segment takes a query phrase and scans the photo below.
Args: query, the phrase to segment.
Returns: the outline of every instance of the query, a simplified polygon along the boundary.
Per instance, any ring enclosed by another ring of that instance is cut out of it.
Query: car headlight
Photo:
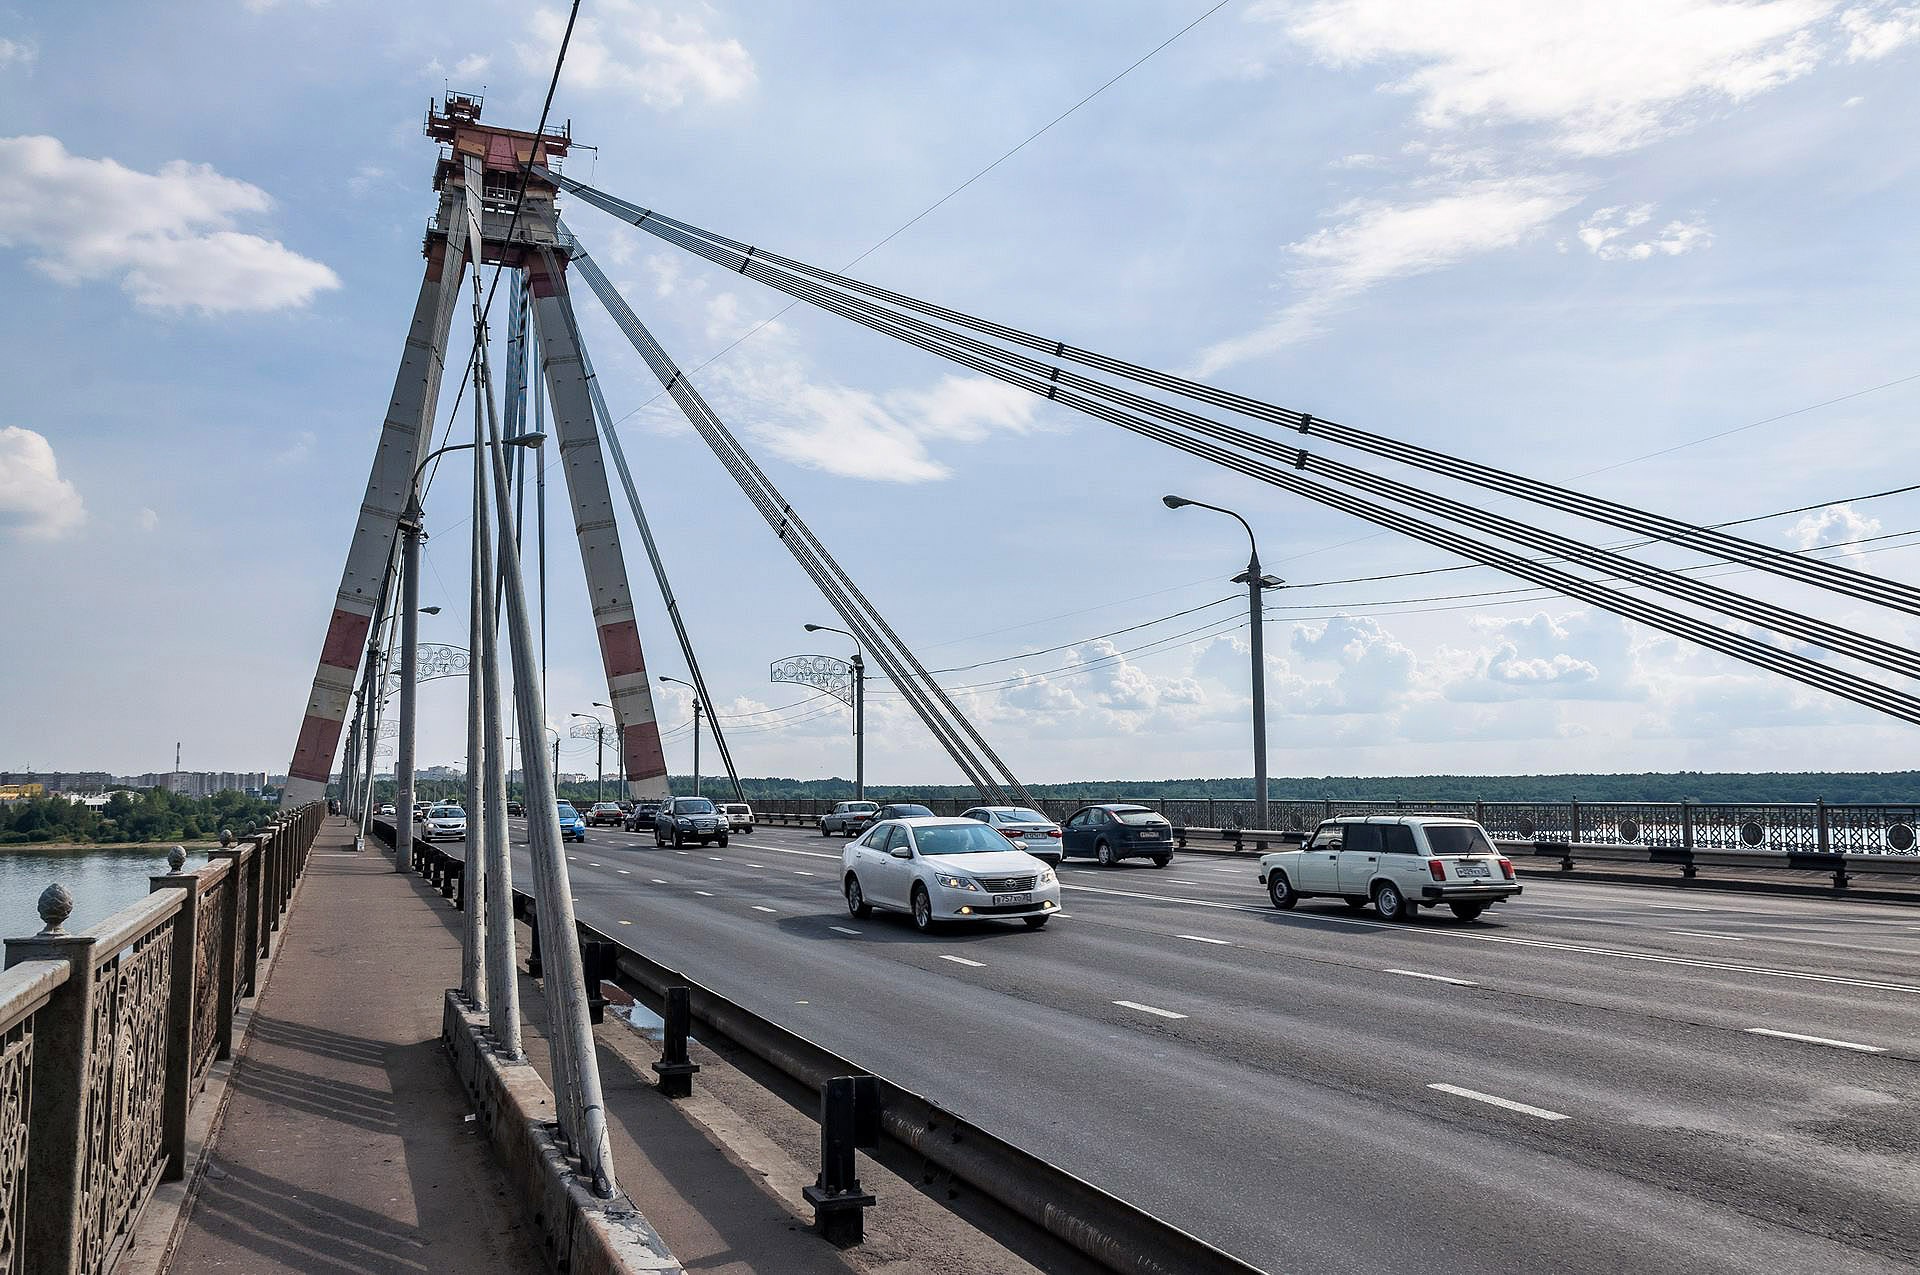
[[[979,892],[981,888],[977,882],[970,878],[951,874],[938,873],[934,876],[938,883],[947,888]]]
[[[1056,873],[1050,868],[1043,868],[1037,878],[1037,884],[1042,885],[1046,885],[1054,883],[1056,879]]]
[[[693,825],[693,820],[690,818],[681,818],[679,821],[680,826],[691,828]]]

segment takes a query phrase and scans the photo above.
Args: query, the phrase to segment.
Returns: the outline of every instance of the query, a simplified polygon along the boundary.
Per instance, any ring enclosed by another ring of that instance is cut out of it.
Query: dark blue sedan
[[[1171,823],[1157,812],[1143,806],[1126,804],[1106,804],[1086,807],[1074,813],[1062,826],[1062,857],[1092,856],[1104,866],[1111,866],[1126,858],[1148,858],[1157,867],[1165,867],[1173,858],[1173,836]]]

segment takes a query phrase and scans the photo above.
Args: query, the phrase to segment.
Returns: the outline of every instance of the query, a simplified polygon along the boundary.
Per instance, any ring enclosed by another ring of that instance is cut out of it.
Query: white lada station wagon
[[[1474,921],[1492,904],[1522,893],[1511,861],[1499,853],[1480,824],[1466,819],[1411,815],[1344,818],[1322,822],[1301,849],[1262,855],[1258,874],[1275,908],[1292,909],[1300,898],[1339,897],[1356,910],[1371,903],[1385,921],[1412,921],[1421,906],[1446,905],[1461,921]]]

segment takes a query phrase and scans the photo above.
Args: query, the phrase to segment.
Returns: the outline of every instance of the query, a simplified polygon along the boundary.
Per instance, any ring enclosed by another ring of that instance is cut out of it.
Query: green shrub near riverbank
[[[205,798],[194,798],[156,788],[142,791],[122,790],[112,793],[105,807],[93,808],[57,796],[0,804],[0,846],[54,843],[143,843],[167,840],[175,841],[216,837],[221,829],[229,828],[239,835],[250,823],[261,823],[274,811],[274,803],[233,791]]]

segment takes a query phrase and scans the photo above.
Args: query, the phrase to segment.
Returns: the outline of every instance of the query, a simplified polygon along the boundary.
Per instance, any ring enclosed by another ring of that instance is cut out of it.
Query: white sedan
[[[461,806],[441,805],[430,808],[422,822],[421,839],[429,842],[442,839],[464,840],[467,835],[467,814]]]
[[[977,821],[963,818],[920,817],[881,822],[850,843],[843,852],[842,884],[849,912],[856,917],[867,916],[874,906],[907,912],[923,933],[945,920],[1019,918],[1030,928],[1041,929],[1060,906],[1060,886],[1052,868],[1027,852],[1012,848],[1003,834]]]

